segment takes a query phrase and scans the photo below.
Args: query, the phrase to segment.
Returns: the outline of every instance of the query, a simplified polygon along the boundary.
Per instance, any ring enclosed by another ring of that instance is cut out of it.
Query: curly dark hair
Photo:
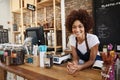
[[[89,32],[90,28],[91,30],[94,25],[94,21],[93,18],[89,15],[87,11],[82,9],[78,9],[80,10],[74,10],[67,16],[66,23],[66,27],[70,33],[71,31],[72,33],[72,27],[73,23],[75,20],[79,20],[79,21],[83,23],[81,24],[83,24],[85,28],[85,32]]]

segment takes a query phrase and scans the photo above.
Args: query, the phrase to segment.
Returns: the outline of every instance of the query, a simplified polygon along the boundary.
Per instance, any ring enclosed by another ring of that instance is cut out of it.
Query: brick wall
[[[65,0],[65,4],[66,16],[73,10],[76,9],[76,10],[81,8],[82,9],[86,9],[91,15],[92,13],[92,0]]]
[[[92,0],[65,0],[65,11],[66,15],[65,13],[66,17],[73,9],[80,9],[78,8],[86,9],[92,16]],[[58,29],[61,28],[61,16],[60,12],[61,8],[60,10],[60,4],[56,5],[56,25]],[[24,24],[29,25],[30,25],[30,21],[31,17],[32,17],[33,21],[34,24],[35,22],[35,16],[33,11],[33,15],[31,16],[30,17],[30,13],[29,10],[26,14],[25,12],[24,15],[22,16],[24,16],[23,20]],[[50,6],[46,8],[47,12],[47,21],[50,22],[52,21],[53,17],[53,6]],[[42,8],[38,10],[37,18],[38,22],[42,24],[44,20],[44,9]],[[20,23],[20,14],[15,14],[15,17],[14,22],[19,25]]]
[[[81,9],[86,9],[89,13],[90,14],[92,15],[92,0],[65,0],[65,11],[66,15],[65,13],[66,17],[73,9],[78,9],[83,8]],[[61,19],[60,15],[61,17],[60,10],[60,5],[57,5],[56,8],[56,24],[57,28],[60,28],[61,27],[60,23],[61,25]],[[47,21],[50,22],[52,21],[53,17],[53,7],[51,6],[46,8],[47,12]],[[39,9],[38,12],[38,16],[37,14],[38,18],[37,17],[38,21],[38,22],[42,23],[44,19],[43,15],[44,17],[43,12],[44,10],[43,9]]]
[[[49,6],[47,7],[46,8],[46,19],[48,23],[52,23],[53,19],[54,19],[53,16],[54,16],[53,13],[53,6]],[[60,29],[61,28],[61,24],[60,26],[61,22],[61,16],[60,12],[61,8],[60,9],[60,4],[56,5],[56,23],[57,29]],[[39,23],[43,24],[44,20],[44,9],[42,8],[38,10],[37,19]]]

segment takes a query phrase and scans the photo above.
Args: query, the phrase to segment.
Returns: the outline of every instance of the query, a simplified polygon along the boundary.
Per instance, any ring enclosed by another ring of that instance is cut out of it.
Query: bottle
[[[3,57],[4,53],[3,48],[4,47],[0,46],[0,62],[4,62],[4,55]]]
[[[107,45],[104,45],[103,48],[103,52],[107,53]]]
[[[41,45],[39,46],[40,54],[39,52],[40,60],[40,67],[44,67],[44,59],[46,56],[47,46],[45,45]]]
[[[51,38],[52,36],[51,41],[52,46],[54,46],[55,43],[54,32],[55,31],[51,30]]]
[[[53,65],[53,58],[52,54],[46,54],[46,56],[44,60],[45,69],[46,68],[51,68]]]
[[[49,31],[47,34],[48,46],[52,46],[52,33],[50,29],[50,33]]]

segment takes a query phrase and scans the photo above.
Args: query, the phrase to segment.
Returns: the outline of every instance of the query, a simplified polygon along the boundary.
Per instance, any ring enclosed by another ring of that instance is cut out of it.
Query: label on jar
[[[45,58],[45,60],[44,64],[46,68],[47,68],[51,67],[50,62],[50,58]]]

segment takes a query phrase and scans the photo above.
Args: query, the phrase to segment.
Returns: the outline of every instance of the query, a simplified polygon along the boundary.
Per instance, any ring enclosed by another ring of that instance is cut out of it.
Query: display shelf
[[[20,42],[20,44],[23,44],[24,40],[24,32],[25,28],[24,24],[26,24],[24,20],[24,18],[25,18],[27,17],[23,15],[27,13],[31,15],[28,16],[30,17],[29,20],[29,24],[33,24],[30,22],[34,21],[30,19],[32,19],[32,14],[33,16],[32,11],[30,12],[31,11],[27,9],[27,4],[35,5],[33,4],[35,4],[34,1],[36,0],[10,0],[11,5],[10,3],[11,8],[12,18],[12,23],[19,25],[19,26],[16,27],[21,28],[17,31],[14,31],[12,28],[12,36],[13,38],[12,43],[19,43],[15,41],[17,41],[16,38],[16,36],[17,38],[20,33],[21,37],[20,39],[22,40],[18,42]],[[17,17],[15,16],[17,13]]]
[[[47,36],[47,33],[51,31],[51,29],[54,34],[52,34],[53,37],[52,38],[54,42],[52,42],[52,46],[47,46],[50,48],[54,48],[55,52],[58,48],[62,48],[62,36],[60,39],[60,35],[62,35],[62,30],[60,29],[61,27],[59,29],[57,28],[58,24],[60,26],[60,22],[58,23],[56,22],[58,21],[56,17],[56,5],[60,4],[60,0],[40,0],[40,2],[37,2],[37,0],[16,0],[16,4],[14,1],[15,0],[11,0],[12,5],[11,3],[12,8],[11,6],[11,11],[13,15],[13,21],[11,22],[20,26],[16,26],[20,28],[22,28],[17,31],[12,31],[13,36],[14,38],[13,43],[16,43],[17,40],[15,39],[21,37],[20,39],[22,40],[19,42],[23,43],[24,41],[24,34],[25,28],[24,24],[26,25],[30,24],[30,26],[32,26],[34,27],[37,26],[38,20],[37,21],[38,17],[36,16],[41,15],[38,10],[40,9],[43,10],[42,15],[43,13],[42,19],[43,20],[39,23],[43,23],[42,21],[48,22],[47,21],[47,17],[49,16],[50,18],[49,17],[49,21],[52,22],[48,24],[53,25],[46,28],[44,28],[44,31]],[[35,10],[34,12],[27,9],[27,4],[30,4],[35,6]],[[48,9],[45,8],[49,7],[47,8],[51,7],[51,11],[54,11],[50,14],[53,16],[50,16],[49,15],[47,11]],[[29,15],[29,21],[28,18],[25,14],[27,14],[28,17]],[[31,24],[36,24],[34,26]],[[18,16],[17,18],[15,17],[14,16]],[[46,45],[48,45],[47,43]],[[47,38],[46,39],[47,41]]]
[[[44,17],[45,22],[47,22],[47,19],[49,21],[49,18],[46,18],[50,15],[46,13],[49,13],[49,9],[46,9],[52,7],[53,12],[51,14],[53,15],[50,20],[52,20],[50,22],[52,22],[52,25],[53,28],[48,28],[51,27],[51,26],[49,26],[46,28],[44,28],[44,31],[46,35],[46,38],[48,35],[48,33],[52,31],[53,32],[49,34],[52,34],[52,41],[51,42],[52,46],[49,46],[48,44],[50,43],[45,42],[47,43],[48,47],[49,48],[55,49],[54,50],[56,53],[57,49],[61,49],[62,47],[62,36],[60,39],[60,35],[62,35],[62,31],[60,28],[58,31],[57,26],[56,20],[57,22],[56,18],[57,20],[56,15],[56,5],[59,5],[60,4],[60,0],[41,0],[41,1],[37,3],[37,10],[42,9],[43,9]],[[49,23],[47,24],[51,24],[51,23]],[[47,40],[48,38],[45,39]]]
[[[53,0],[43,0],[37,3],[38,9],[41,8],[43,8],[48,6],[52,6],[53,4]],[[55,0],[57,5],[59,2],[60,4],[60,0]]]

